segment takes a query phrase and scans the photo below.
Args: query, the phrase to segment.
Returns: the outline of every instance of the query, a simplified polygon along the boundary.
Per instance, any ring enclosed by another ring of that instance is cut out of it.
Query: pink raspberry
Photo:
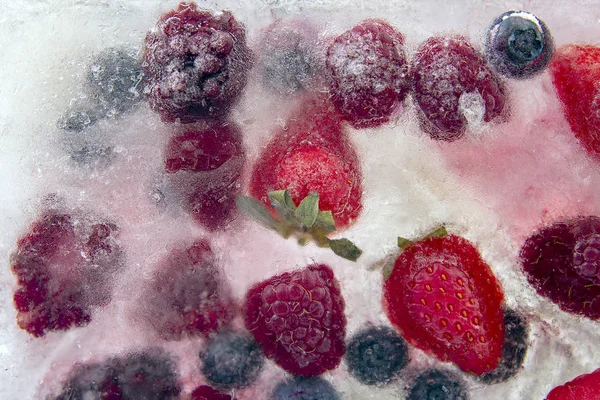
[[[247,329],[252,332],[258,343],[262,346],[266,356],[272,359],[284,369],[294,375],[307,376],[319,375],[338,366],[345,351],[344,341],[346,324],[344,309],[345,304],[340,292],[339,285],[330,267],[322,264],[309,266],[304,269],[275,276],[252,287],[247,294],[245,308],[245,321]]]

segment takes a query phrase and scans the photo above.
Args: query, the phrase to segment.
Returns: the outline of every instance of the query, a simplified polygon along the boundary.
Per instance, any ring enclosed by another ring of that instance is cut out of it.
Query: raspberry
[[[540,295],[547,297],[559,306],[562,310],[573,313],[580,314],[592,319],[600,319],[600,303],[595,301],[600,295],[600,280],[598,276],[600,269],[600,218],[593,216],[586,216],[558,222],[537,231],[526,240],[520,252],[520,258],[525,272],[530,283]]]
[[[345,304],[340,292],[339,285],[330,268],[325,265],[314,265],[301,270],[275,276],[252,287],[247,293],[245,307],[245,321],[247,329],[253,334],[258,343],[262,346],[266,356],[272,359],[284,369],[294,375],[313,376],[319,375],[338,366],[345,351],[344,341],[346,322],[344,311]]]
[[[495,120],[504,115],[508,108],[504,85],[489,67],[484,59],[464,37],[432,37],[421,45],[411,65],[413,80],[413,95],[419,108],[422,128],[435,140],[453,141],[463,136],[467,128],[467,123],[489,122]]]
[[[590,373],[581,375],[563,385],[556,387],[547,395],[546,400],[594,400],[599,398],[600,394],[600,368]]]
[[[191,400],[236,400],[232,396],[219,392],[213,388],[209,386],[205,385],[201,385],[194,390],[191,395]]]
[[[415,381],[409,394],[407,400],[466,400],[468,399],[464,385],[461,381],[452,374],[448,372],[440,370],[429,370],[420,375]]]
[[[104,222],[81,215],[73,215],[55,210],[48,210],[30,227],[28,233],[17,241],[17,250],[11,255],[11,267],[17,278],[19,286],[14,294],[14,303],[17,310],[17,322],[20,327],[35,336],[44,336],[47,331],[66,330],[72,327],[87,325],[91,320],[91,312],[94,307],[105,305],[111,300],[111,290],[107,280],[122,266],[122,253],[115,237],[118,230],[117,226],[109,222]]]
[[[165,167],[172,189],[180,199],[184,209],[188,211],[198,223],[212,231],[225,227],[235,217],[235,198],[241,188],[241,180],[245,159],[241,133],[238,127],[231,123],[221,122],[211,124],[204,129],[186,132],[181,135],[172,137],[166,150],[165,161]]]
[[[148,81],[148,97],[151,108],[160,114],[162,120],[166,122],[174,122],[178,119],[183,123],[193,122],[207,117],[225,114],[233,105],[240,95],[247,82],[247,73],[251,67],[251,54],[246,44],[245,29],[228,10],[216,15],[207,10],[198,9],[195,3],[182,2],[176,9],[165,14],[159,19],[156,29],[146,34],[143,51],[144,59],[143,65]]]
[[[386,22],[374,19],[368,19],[336,38],[327,51],[326,65],[330,76],[330,89],[335,107],[354,128],[376,127],[388,122],[390,116],[404,100],[410,87],[410,80],[407,61],[403,48],[404,39],[401,34]]]
[[[228,325],[234,317],[235,308],[227,287],[224,283],[208,242],[204,240],[198,240],[187,248],[176,248],[160,263],[152,279],[146,284],[137,313],[148,324],[163,338],[167,340],[179,340],[186,336],[206,336]]]

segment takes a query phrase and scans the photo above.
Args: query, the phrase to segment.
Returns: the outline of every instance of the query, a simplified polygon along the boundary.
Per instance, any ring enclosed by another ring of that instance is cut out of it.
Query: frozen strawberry
[[[223,115],[229,110],[239,97],[246,84],[248,71],[251,67],[251,55],[246,43],[245,29],[228,10],[216,15],[207,10],[199,9],[195,3],[181,2],[176,9],[168,12],[160,18],[155,29],[147,33],[144,43],[143,56],[143,66],[147,79],[147,89],[150,106],[159,114],[164,122],[174,122],[179,119],[183,123],[193,122],[208,116]]]
[[[413,79],[413,96],[420,110],[421,126],[432,138],[438,140],[453,141],[463,136],[469,123],[478,123],[496,120],[508,111],[506,90],[501,80],[489,67],[483,56],[463,37],[431,37],[421,45],[411,64]]]
[[[573,380],[555,388],[546,396],[545,400],[595,400],[600,398],[600,368],[590,373],[578,376]]]
[[[136,317],[152,327],[165,340],[179,340],[186,336],[206,336],[229,324],[235,315],[235,306],[208,242],[204,240],[198,240],[186,248],[177,248],[171,251],[167,258],[160,262],[154,275],[141,292],[139,306],[136,310]]]
[[[252,287],[247,293],[245,307],[245,323],[247,328],[263,348],[265,355],[291,374],[302,376],[314,376],[319,375],[338,366],[345,352],[345,338],[346,319],[344,312],[345,304],[340,292],[339,284],[330,268],[323,264],[309,266],[303,269],[275,276]]]
[[[588,153],[597,158],[600,156],[600,109],[598,82],[600,78],[600,47],[588,45],[568,45],[557,50],[550,65],[550,70],[555,89],[562,104],[565,115],[575,135]]]
[[[356,128],[375,127],[388,122],[390,116],[400,105],[408,93],[410,85],[409,69],[403,46],[404,40],[401,34],[385,21],[374,19],[368,19],[338,37],[328,48],[326,61],[329,77],[332,99],[338,111]]]
[[[600,295],[600,218],[593,216],[587,216],[565,221],[560,221],[542,228],[527,238],[520,252],[521,263],[529,281],[539,294],[548,297],[564,311],[584,315],[590,319],[600,319],[600,304],[596,301]]]
[[[195,130],[187,131],[182,134],[172,137],[167,147],[165,157],[165,169],[172,189],[185,210],[189,212],[196,221],[208,229],[213,231],[224,227],[235,217],[235,197],[240,192],[242,175],[245,159],[245,154],[242,144],[242,137],[239,129],[235,124],[228,122],[213,122],[202,126]]]
[[[118,270],[122,264],[122,253],[116,237],[118,229],[113,223],[99,220],[93,217],[54,210],[47,210],[31,225],[27,233],[18,240],[16,250],[11,256],[11,268],[17,278],[18,287],[14,294],[14,303],[17,310],[17,321],[19,326],[35,336],[44,336],[46,332],[52,331],[67,330],[72,327],[87,325],[91,320],[91,314],[94,307],[107,304],[111,298],[110,276]]]
[[[502,353],[505,329],[502,305],[503,293],[491,270],[472,243],[461,237],[450,234],[440,237],[433,236],[415,243],[404,241],[405,249],[396,260],[393,270],[384,283],[384,309],[389,319],[409,343],[434,355],[441,360],[454,362],[464,371],[479,375],[492,371],[498,366]]]
[[[216,390],[209,386],[205,385],[201,385],[194,390],[191,395],[191,400],[235,400],[230,395],[222,393]]]
[[[270,207],[269,192],[277,190],[289,190],[293,201],[297,204],[311,192],[319,193],[320,209],[324,211],[331,211],[336,227],[343,227],[351,225],[361,212],[362,180],[358,158],[353,146],[342,132],[339,118],[325,98],[309,98],[288,121],[285,128],[275,134],[274,139],[266,146],[253,170],[250,185],[250,195],[258,199],[266,205]]]

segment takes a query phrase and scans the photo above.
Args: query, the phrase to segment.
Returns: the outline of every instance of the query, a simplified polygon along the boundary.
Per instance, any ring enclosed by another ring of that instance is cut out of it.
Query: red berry
[[[480,375],[496,369],[502,355],[505,328],[501,306],[503,299],[502,291],[491,270],[472,243],[458,236],[448,235],[443,237],[431,237],[411,245],[397,258],[393,271],[384,284],[384,309],[393,325],[398,328],[408,342],[419,348],[433,354],[442,361],[451,361],[464,371]]]
[[[222,122],[212,124],[200,130],[188,131],[181,135],[172,137],[166,149],[165,162],[165,168],[173,190],[181,200],[184,209],[191,213],[195,220],[208,229],[213,231],[224,227],[233,219],[235,208],[235,198],[241,187],[241,179],[245,158],[241,134],[239,128],[235,124]]]
[[[14,295],[14,303],[17,310],[17,321],[21,328],[36,336],[44,336],[47,331],[66,330],[74,326],[84,326],[90,322],[93,307],[104,305],[110,301],[111,289],[107,282],[110,277],[121,265],[121,251],[115,237],[118,228],[110,222],[99,222],[81,215],[74,216],[56,211],[46,211],[17,242],[17,250],[11,255],[11,267],[17,278],[19,286]]]
[[[313,265],[304,269],[275,276],[252,287],[247,294],[245,308],[245,323],[247,328],[263,348],[266,356],[272,359],[284,369],[294,375],[307,376],[319,375],[338,366],[345,351],[344,341],[346,324],[344,312],[345,303],[341,295],[339,285],[331,269],[325,265]]]
[[[160,18],[155,29],[147,33],[144,44],[143,67],[147,76],[147,87],[150,106],[160,114],[162,121],[173,122],[178,119],[183,123],[193,122],[208,116],[222,115],[228,111],[238,98],[246,84],[248,72],[251,66],[250,51],[246,44],[245,28],[227,10],[216,16],[208,10],[198,9],[195,3],[181,2],[177,9],[167,13]]]
[[[562,309],[568,312],[584,315],[593,319],[600,319],[600,304],[595,300],[600,297],[600,279],[598,274],[600,270],[600,218],[589,216],[558,222],[541,229],[526,240],[521,250],[520,257],[523,267],[529,281],[539,294],[548,297]]]
[[[235,400],[230,395],[222,393],[216,390],[209,386],[205,385],[201,385],[194,390],[191,395],[191,400]]]
[[[599,369],[587,374],[581,375],[563,385],[554,388],[547,396],[545,400],[597,400],[600,396],[600,369]]]
[[[291,117],[286,127],[275,134],[275,138],[266,146],[253,170],[250,185],[250,194],[261,201],[266,205],[270,205],[268,193],[275,190],[289,189],[293,200],[297,205],[309,192],[318,192],[320,196],[319,208],[324,211],[331,211],[337,227],[349,226],[358,216],[362,208],[361,199],[362,191],[361,174],[357,155],[348,139],[342,133],[339,119],[323,99],[312,99],[305,103],[302,108]]]
[[[156,272],[143,291],[140,307],[136,311],[161,337],[167,340],[179,340],[185,336],[206,336],[229,324],[235,315],[235,306],[207,241],[199,240],[187,248],[175,248],[158,266]]]
[[[368,19],[336,38],[327,51],[326,63],[330,77],[330,89],[333,101],[338,111],[356,128],[375,127],[388,122],[390,116],[400,105],[407,95],[410,85],[407,60],[403,48],[404,39],[401,34],[386,22],[375,19]]]
[[[598,82],[600,78],[600,48],[595,46],[568,45],[563,47],[556,52],[550,66],[553,82],[567,119],[576,137],[590,154],[596,157],[600,157],[600,110],[598,98]]]
[[[422,44],[411,64],[413,79],[413,95],[420,110],[421,123],[423,130],[436,140],[454,141],[465,134],[469,120],[490,122],[502,116],[508,109],[505,88],[497,75],[490,69],[482,55],[464,37],[432,37]]]

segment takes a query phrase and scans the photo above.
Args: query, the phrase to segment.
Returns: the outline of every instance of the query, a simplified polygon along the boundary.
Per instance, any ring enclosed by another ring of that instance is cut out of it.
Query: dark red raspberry
[[[160,114],[162,121],[173,122],[178,119],[184,123],[193,122],[208,116],[222,115],[227,112],[239,97],[247,82],[247,73],[251,67],[251,54],[246,44],[245,28],[227,10],[216,16],[208,10],[198,9],[195,3],[182,2],[176,9],[160,17],[156,29],[147,33],[144,44],[144,60],[143,65],[148,81],[147,89],[150,106]]]
[[[596,301],[600,296],[600,218],[592,216],[587,216],[565,221],[557,222],[541,229],[528,238],[521,250],[520,257],[524,269],[528,279],[540,295],[548,297],[564,311],[583,315],[593,319],[600,319],[600,301]]]
[[[374,19],[368,19],[336,38],[327,51],[326,63],[330,76],[330,89],[333,101],[338,111],[356,128],[375,127],[388,122],[391,114],[400,107],[400,103],[404,100],[410,87],[409,68],[403,48],[404,39],[401,34],[386,22]]]
[[[245,159],[241,133],[237,126],[228,122],[221,122],[212,124],[199,130],[189,131],[181,135],[173,137],[168,144],[165,157],[165,167],[171,187],[183,206],[194,218],[199,223],[213,231],[222,228],[228,224],[234,216],[236,195],[241,191],[241,180]]]
[[[327,101],[321,98],[310,98],[290,118],[286,127],[275,134],[274,139],[266,146],[253,170],[250,185],[250,194],[270,207],[268,193],[275,190],[289,190],[293,200],[297,205],[310,191],[319,193],[319,209],[332,212],[336,227],[349,226],[358,216],[362,208],[361,200],[362,192],[361,172],[357,155],[347,137],[343,135],[340,124],[340,120]]]
[[[152,278],[146,285],[136,310],[137,316],[154,329],[164,340],[179,340],[186,336],[207,336],[230,323],[235,313],[235,306],[220,271],[208,242],[204,240],[198,240],[187,248],[175,248],[158,266]]]
[[[490,122],[506,114],[508,108],[505,87],[499,77],[490,69],[483,56],[463,37],[432,37],[421,45],[411,64],[413,79],[413,95],[420,110],[422,129],[434,139],[438,140],[453,141],[463,136],[469,123]]]
[[[44,336],[47,331],[66,330],[74,326],[84,326],[90,322],[93,307],[108,304],[112,293],[107,279],[121,267],[122,253],[115,236],[118,230],[114,224],[97,220],[83,215],[74,215],[49,209],[31,226],[27,234],[20,238],[17,243],[17,250],[11,255],[11,267],[17,278],[19,286],[14,295],[14,303],[18,313],[17,317],[18,325],[23,329],[36,336]]]
[[[252,287],[247,294],[245,308],[245,323],[247,328],[263,348],[266,356],[272,359],[284,369],[294,375],[307,376],[319,375],[338,366],[345,351],[344,341],[346,324],[344,312],[345,303],[341,295],[339,285],[330,267],[321,264],[309,266],[304,269],[275,276]]]
[[[205,385],[201,385],[194,390],[191,395],[191,400],[236,400],[227,394],[224,394],[216,390],[209,386]]]

